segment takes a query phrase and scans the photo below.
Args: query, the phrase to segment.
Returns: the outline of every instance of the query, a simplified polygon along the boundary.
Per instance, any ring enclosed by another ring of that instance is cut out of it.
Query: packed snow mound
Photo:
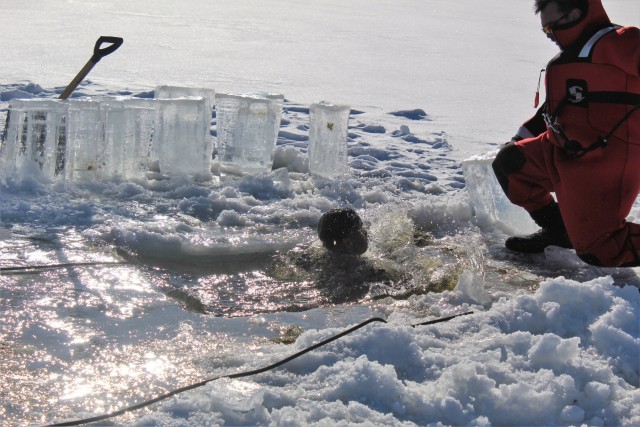
[[[446,315],[462,308],[474,309],[475,313],[440,324],[411,328],[409,313],[393,312],[389,324],[374,324],[289,363],[278,369],[253,378],[255,382],[221,379],[194,393],[185,393],[163,404],[158,412],[140,417],[137,421],[142,424],[211,422],[225,424],[325,425],[331,424],[411,425],[636,425],[640,424],[639,359],[640,344],[638,316],[640,297],[636,286],[616,287],[608,276],[583,283],[560,278],[545,281],[535,293],[501,298],[487,311],[480,306],[460,304],[463,294],[454,290],[436,296],[426,295],[416,302],[416,307]],[[257,357],[254,352],[243,355],[250,369],[264,366],[338,333],[338,329],[305,331],[292,347],[280,345],[269,349],[267,357]]]

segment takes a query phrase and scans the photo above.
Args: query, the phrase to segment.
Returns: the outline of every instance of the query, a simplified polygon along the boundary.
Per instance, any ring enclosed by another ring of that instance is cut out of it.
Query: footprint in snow
[[[412,120],[421,120],[425,119],[429,121],[428,116],[424,110],[420,109],[415,109],[411,110],[402,110],[388,113],[394,116],[406,118]]]

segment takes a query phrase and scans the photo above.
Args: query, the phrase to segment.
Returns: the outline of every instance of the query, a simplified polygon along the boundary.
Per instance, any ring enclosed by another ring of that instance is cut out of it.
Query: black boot
[[[536,253],[543,252],[546,247],[551,245],[569,249],[573,248],[565,228],[557,202],[553,202],[547,206],[529,213],[533,219],[542,229],[528,236],[514,237],[508,238],[505,243],[506,248],[517,252],[526,253]]]

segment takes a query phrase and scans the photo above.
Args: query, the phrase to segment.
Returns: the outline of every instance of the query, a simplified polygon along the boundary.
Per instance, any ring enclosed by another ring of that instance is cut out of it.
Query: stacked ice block
[[[0,155],[2,170],[6,173],[12,173],[20,161],[27,159],[36,163],[42,169],[44,174],[51,177],[58,175],[63,171],[65,164],[66,125],[67,109],[67,103],[56,100],[16,100],[11,103],[7,119],[6,137],[2,144]]]
[[[223,166],[222,170],[241,174],[269,172],[272,167],[284,102],[283,95],[259,93],[241,95],[217,94],[211,89],[168,86],[158,86],[153,99],[129,98],[107,98],[60,100],[15,100],[10,103],[7,136],[0,147],[0,158],[3,174],[22,162],[34,162],[48,178],[63,177],[69,180],[120,177],[127,179],[192,177],[198,179],[210,179],[213,142],[210,132],[212,109],[216,107],[218,150],[218,159]],[[347,135],[350,107],[317,102],[310,107],[309,168],[313,175],[325,178],[339,177],[347,172]]]
[[[158,130],[159,134],[154,139],[151,152],[152,162],[157,160],[160,171],[165,176],[190,175],[206,179],[210,178],[211,161],[213,150],[213,140],[210,135],[210,127],[213,109],[215,104],[215,90],[206,88],[173,86],[157,86],[154,92],[154,96],[161,104]],[[193,102],[193,100],[205,99],[204,107]]]
[[[103,177],[105,173],[106,160],[104,156],[105,147],[104,142],[104,127],[101,118],[101,102],[90,100],[76,100],[68,102],[65,177],[69,179],[83,179],[97,177]]]
[[[158,156],[160,172],[167,177],[186,176],[193,176],[202,179],[211,178],[211,161],[213,146],[209,137],[209,125],[211,114],[207,101],[203,98],[182,98],[173,100],[156,100],[160,103],[159,118],[156,124],[154,138],[154,145],[158,151]]]
[[[284,96],[272,94],[253,93],[244,95],[216,94],[216,116],[217,124],[218,156],[220,163],[227,169],[239,174],[271,171],[281,118]]]
[[[310,110],[310,128],[308,154],[309,158],[309,168],[312,175],[324,178],[335,178],[347,173],[348,169],[347,156],[347,141],[348,123],[350,112],[350,107],[342,105],[335,105],[324,102],[312,104]]]
[[[121,176],[126,179],[139,179],[145,177],[149,168],[149,160],[151,145],[158,113],[158,105],[151,99],[123,98],[121,99],[107,99],[103,103],[102,119],[105,125],[105,166],[104,175],[109,176]]]
[[[169,99],[109,98],[72,100],[15,100],[10,102],[6,136],[0,148],[0,158],[3,174],[13,173],[18,165],[24,162],[35,162],[44,175],[51,178],[62,177],[71,180],[93,178],[99,179],[119,176],[128,179],[144,177],[154,163],[162,177],[192,176],[202,179],[210,178],[211,160],[213,146],[209,131],[211,119],[211,99],[201,97]]]

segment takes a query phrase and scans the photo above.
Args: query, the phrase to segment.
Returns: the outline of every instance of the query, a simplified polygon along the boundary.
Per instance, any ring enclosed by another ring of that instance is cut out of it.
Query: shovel
[[[18,144],[18,149],[20,153],[29,152],[28,156],[38,163],[41,169],[45,162],[44,158],[45,146],[47,140],[46,135],[46,130],[34,133],[29,131],[29,126],[33,127],[35,122],[30,124],[26,123],[29,121],[42,121],[47,113],[37,114],[39,112],[32,112],[29,117],[25,117],[20,129],[15,130],[12,139],[14,143]],[[96,64],[104,57],[114,52],[122,45],[123,39],[119,37],[100,36],[93,50],[93,55],[91,58],[60,96],[59,99],[67,99],[78,86]],[[54,165],[49,165],[48,168],[56,176],[63,172],[65,161],[65,154],[64,150],[65,140],[64,133],[56,137],[54,150],[56,159]],[[0,154],[7,150],[5,144],[9,133],[9,121],[13,119],[11,107],[9,107],[3,133],[0,131]],[[46,127],[48,123],[42,122],[40,127]],[[102,45],[106,43],[109,45],[102,47]]]
[[[62,93],[59,97],[59,99],[67,99],[92,69],[101,59],[117,50],[123,44],[123,39],[119,37],[105,36],[101,36],[96,42],[93,55],[90,59]],[[109,45],[105,47],[100,46],[105,43],[109,43]]]
[[[96,42],[93,55],[87,63],[74,79],[70,83],[59,97],[59,99],[67,99],[82,81],[94,66],[104,57],[112,53],[122,45],[123,39],[119,37],[101,36]],[[25,118],[22,128],[15,131],[13,141],[21,144],[19,149],[23,152],[27,150],[26,144],[30,143],[34,158],[42,169],[44,162],[43,158],[45,140],[35,135],[33,141],[27,142],[26,139],[30,133],[28,129],[27,119]],[[64,138],[55,142],[56,146],[55,150],[57,158],[55,162],[55,166],[51,166],[50,169],[55,168],[54,175],[58,175],[63,169],[64,165]],[[5,144],[9,133],[9,123],[12,117],[11,107],[7,114],[3,133],[0,131],[0,153],[6,150]],[[110,44],[105,47],[101,46],[106,43]],[[28,120],[35,120],[34,116]],[[18,135],[25,135],[21,136],[18,142]],[[42,127],[46,124],[42,122]],[[41,119],[40,115],[36,115]]]

